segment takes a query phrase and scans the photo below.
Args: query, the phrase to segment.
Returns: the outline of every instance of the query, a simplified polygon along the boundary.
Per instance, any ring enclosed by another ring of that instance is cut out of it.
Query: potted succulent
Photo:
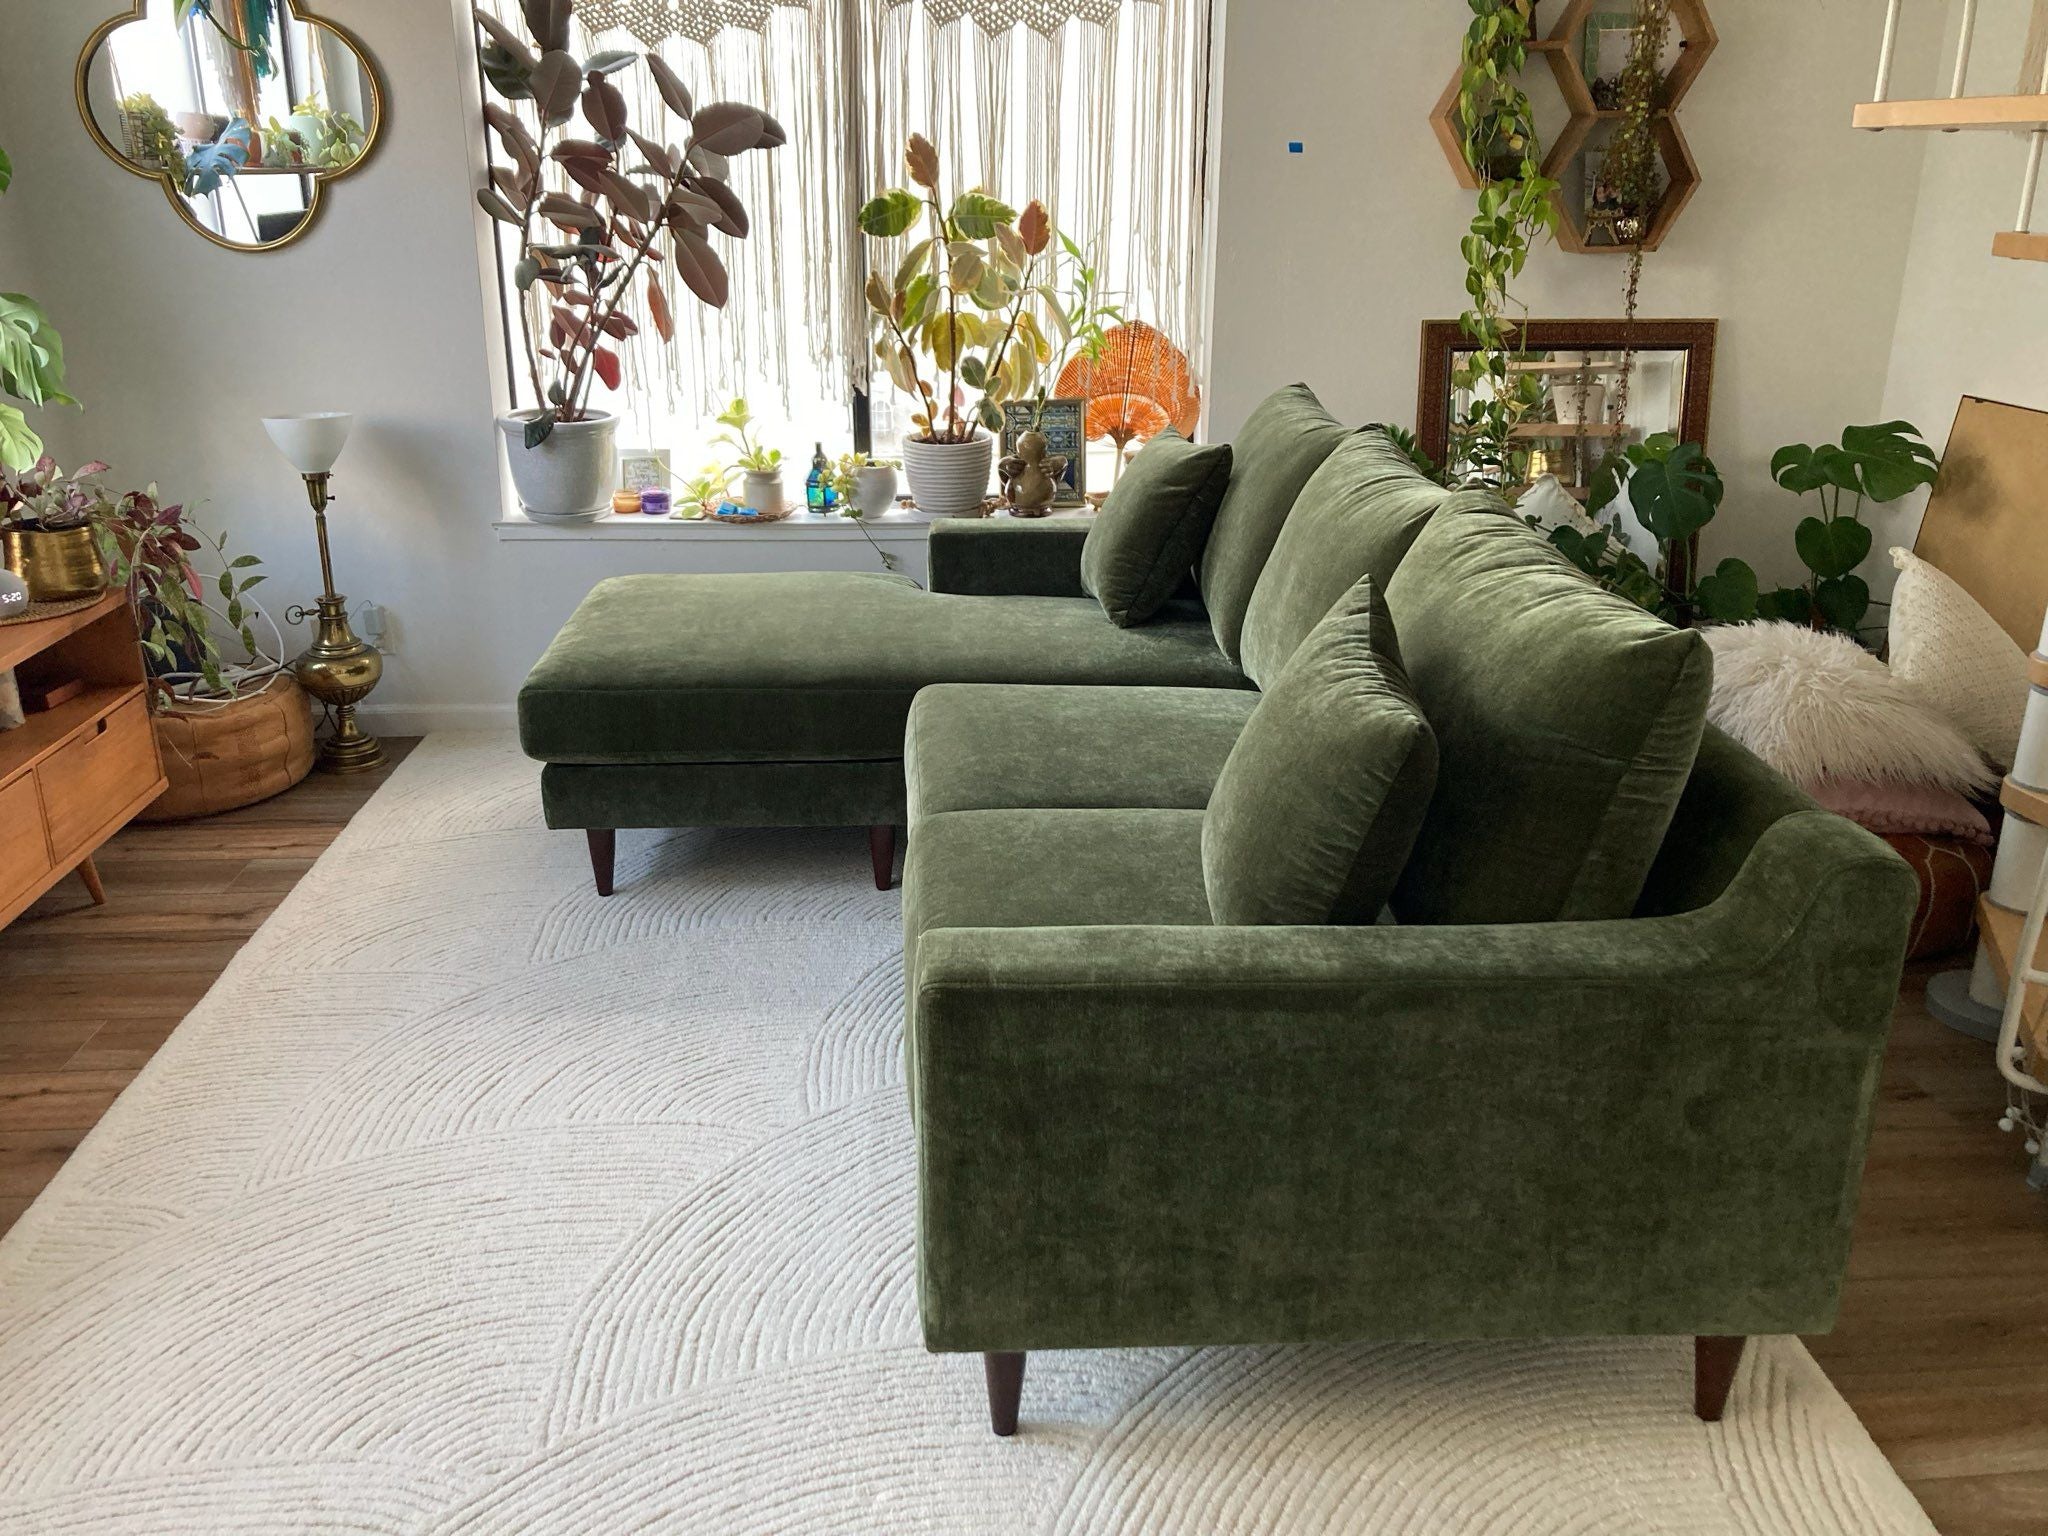
[[[596,382],[615,390],[623,379],[620,348],[642,332],[628,306],[638,303],[663,344],[673,340],[674,325],[664,277],[670,269],[701,302],[721,309],[728,300],[728,275],[708,236],[713,231],[744,239],[750,225],[744,205],[725,180],[727,157],[785,143],[783,127],[762,110],[733,101],[699,105],[661,56],[609,49],[582,60],[569,51],[572,0],[530,0],[523,8],[532,41],[478,7],[482,74],[503,101],[485,104],[484,118],[511,164],[494,164],[477,198],[485,212],[517,233],[514,277],[529,384],[539,405],[499,418],[514,484],[527,516],[543,521],[593,521],[609,509],[616,417],[590,405]],[[644,65],[664,106],[686,129],[680,146],[631,126],[627,98],[612,77]]]
[[[780,450],[765,448],[753,436],[753,421],[747,400],[735,399],[716,420],[728,430],[714,439],[716,443],[732,448],[736,454],[733,470],[743,475],[743,502],[764,520],[777,520],[788,511],[783,484],[783,456]]]
[[[864,518],[881,517],[893,509],[897,498],[899,462],[891,460],[878,460],[866,454],[857,452],[840,457],[833,466],[832,482],[841,506]]]
[[[1066,331],[1067,317],[1041,280],[1041,262],[1052,239],[1052,222],[1043,204],[1033,201],[1020,214],[984,190],[965,191],[949,203],[941,197],[938,151],[926,137],[912,134],[905,159],[911,189],[890,189],[863,206],[859,216],[861,230],[878,242],[900,242],[923,224],[924,231],[886,276],[878,270],[868,278],[867,295],[877,334],[876,353],[897,389],[912,397],[914,432],[905,438],[903,458],[912,494],[922,511],[935,516],[974,515],[984,507],[1004,402],[1029,398],[1053,352],[1048,330]]]

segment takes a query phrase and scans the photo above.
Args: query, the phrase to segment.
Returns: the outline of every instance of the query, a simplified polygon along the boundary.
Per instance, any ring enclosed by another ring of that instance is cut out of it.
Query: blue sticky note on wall
[[[1288,152],[1293,155],[1300,155],[1305,153],[1305,145],[1303,141],[1290,141],[1288,145]]]

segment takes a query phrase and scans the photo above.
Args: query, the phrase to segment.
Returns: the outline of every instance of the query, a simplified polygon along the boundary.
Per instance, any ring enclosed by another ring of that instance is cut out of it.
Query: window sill
[[[540,524],[514,514],[492,524],[500,542],[635,542],[647,540],[865,542],[864,526],[879,542],[923,545],[932,519],[914,511],[897,511],[859,523],[836,515],[797,513],[778,521],[756,524],[609,514],[589,524]]]

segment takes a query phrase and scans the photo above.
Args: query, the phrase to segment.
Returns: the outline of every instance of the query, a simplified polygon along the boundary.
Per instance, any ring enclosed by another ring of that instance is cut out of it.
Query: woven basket
[[[714,510],[707,513],[704,520],[732,526],[752,526],[780,521],[790,517],[796,508],[786,502],[781,510],[773,512],[757,512],[752,515],[723,515]]]
[[[154,723],[169,788],[137,818],[151,822],[193,819],[257,803],[296,785],[306,777],[315,759],[311,703],[291,674],[280,673],[262,690],[216,708],[176,708],[156,715]]]

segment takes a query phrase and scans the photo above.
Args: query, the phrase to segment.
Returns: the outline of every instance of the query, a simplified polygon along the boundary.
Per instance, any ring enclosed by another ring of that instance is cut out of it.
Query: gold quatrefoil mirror
[[[359,169],[377,145],[384,106],[375,68],[361,44],[341,26],[303,11],[299,0],[135,0],[131,12],[102,23],[82,49],[75,80],[77,104],[87,128],[102,150],[131,173],[159,182],[182,218],[209,241],[234,250],[267,251],[286,246],[310,229],[328,185]]]

